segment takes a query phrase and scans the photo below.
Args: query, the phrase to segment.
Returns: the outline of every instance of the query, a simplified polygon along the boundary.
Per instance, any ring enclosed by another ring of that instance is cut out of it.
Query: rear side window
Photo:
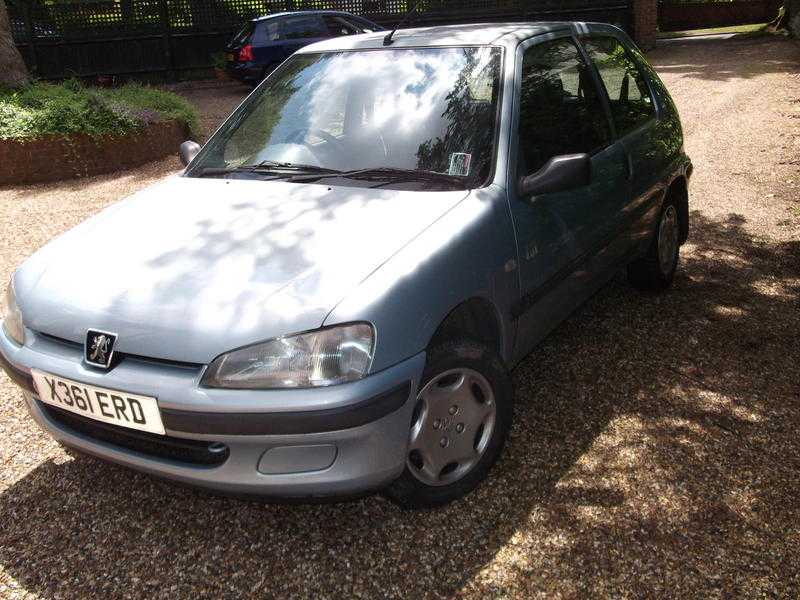
[[[608,95],[612,114],[619,135],[624,135],[653,117],[655,113],[654,104],[644,77],[630,55],[618,39],[610,37],[597,37],[583,40],[584,47],[597,68]]]
[[[575,153],[591,153],[607,145],[611,138],[609,124],[594,83],[576,45],[568,38],[533,46],[526,51],[523,61],[520,95],[519,145],[520,149],[519,174],[524,175],[537,171],[549,160],[556,156]]]
[[[323,18],[331,36],[338,37],[359,34],[361,31],[342,17],[331,15],[325,15]]]
[[[287,18],[282,23],[282,37],[285,39],[292,39],[315,38],[328,37],[328,33],[324,23],[320,17],[315,15],[303,16]]]
[[[274,20],[267,20],[258,23],[251,39],[252,43],[256,45],[263,45],[269,42],[279,41],[280,37],[280,25],[278,21]]]

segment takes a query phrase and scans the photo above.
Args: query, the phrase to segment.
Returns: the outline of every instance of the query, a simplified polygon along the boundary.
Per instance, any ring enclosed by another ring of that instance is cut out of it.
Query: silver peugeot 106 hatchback
[[[5,296],[0,351],[1,366],[22,389],[32,417],[65,446],[141,471],[225,492],[280,498],[343,497],[381,489],[404,507],[441,505],[470,491],[485,477],[501,451],[513,417],[509,370],[561,321],[623,266],[637,288],[664,289],[671,283],[688,230],[687,183],[691,173],[676,109],[661,81],[623,31],[608,25],[575,23],[450,26],[343,37],[308,46],[284,62],[235,111],[202,148],[189,141],[181,147],[186,170],[112,206],[43,247],[16,270]]]

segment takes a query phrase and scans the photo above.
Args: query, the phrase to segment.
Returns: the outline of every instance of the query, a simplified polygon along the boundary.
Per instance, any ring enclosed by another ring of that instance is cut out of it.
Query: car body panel
[[[124,466],[191,485],[229,493],[276,497],[310,498],[356,494],[377,489],[399,475],[405,463],[408,425],[426,356],[422,353],[358,382],[316,390],[207,390],[197,387],[201,369],[128,358],[110,372],[99,371],[81,364],[81,349],[30,332],[25,348],[17,346],[0,331],[0,355],[24,373],[34,366],[64,377],[113,389],[138,390],[157,397],[162,412],[169,409],[226,414],[235,411],[253,414],[301,413],[321,410],[343,410],[399,384],[409,384],[408,400],[397,410],[369,423],[345,429],[315,433],[276,435],[230,435],[187,433],[167,427],[166,434],[173,439],[204,440],[227,445],[230,455],[223,465],[213,467],[193,465],[127,449],[83,435],[49,416],[31,391],[24,393],[27,408],[35,421],[61,443],[80,451]],[[282,461],[282,473],[263,474],[262,461],[269,450],[300,447],[312,449],[332,445],[337,451],[331,466],[307,472],[302,454],[296,457],[298,472],[289,461]]]
[[[533,37],[550,33],[571,30],[572,24],[568,22],[523,22],[519,23],[484,23],[453,25],[444,25],[421,28],[400,29],[393,37],[390,45],[394,48],[415,47],[471,46],[479,46],[483,45],[504,47],[513,53],[519,44]],[[298,52],[308,53],[365,49],[383,49],[386,32],[376,32],[354,36],[329,39],[303,48]]]
[[[512,213],[518,247],[518,259],[521,295],[511,310],[518,323],[517,339],[513,360],[519,360],[558,323],[575,309],[593,290],[597,274],[588,259],[611,242],[619,230],[617,218],[625,210],[629,197],[629,186],[626,174],[625,154],[621,144],[612,139],[607,146],[591,156],[592,182],[586,187],[555,193],[541,194],[533,198],[520,197],[514,184],[515,169],[511,170],[509,178],[509,209]],[[514,66],[515,88],[520,89],[524,55],[530,48],[545,43],[577,43],[570,30],[532,38],[517,47]],[[512,132],[517,130],[520,117],[519,93],[515,93],[511,124]],[[520,142],[513,136],[511,165],[516,165]]]
[[[465,300],[476,298],[487,300],[497,307],[507,307],[496,312],[501,333],[500,354],[509,358],[515,325],[508,308],[519,295],[518,278],[509,266],[514,263],[516,252],[510,218],[505,202],[505,190],[491,186],[470,193],[467,198],[439,219],[344,298],[326,319],[326,325],[351,321],[357,315],[375,325],[379,337],[372,369],[380,370],[426,348],[439,325],[450,312]]]
[[[88,328],[119,333],[116,352],[205,365],[223,352],[252,343],[320,327],[331,309],[358,283],[466,196],[466,192],[417,192],[246,180],[228,180],[173,177],[143,191],[101,213],[58,238],[36,253],[16,276],[16,290],[26,327],[81,344]]]

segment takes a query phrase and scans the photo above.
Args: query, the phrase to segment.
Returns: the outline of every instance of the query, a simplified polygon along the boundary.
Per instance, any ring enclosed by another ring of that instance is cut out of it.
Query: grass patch
[[[37,82],[19,89],[12,90],[0,88],[0,139],[16,139],[35,138],[50,134],[85,133],[91,135],[121,135],[155,122],[175,119],[185,123],[193,134],[197,134],[199,126],[196,110],[186,100],[175,94],[135,83],[130,83],[118,88],[96,88],[86,87],[76,80],[69,80],[59,84]]]

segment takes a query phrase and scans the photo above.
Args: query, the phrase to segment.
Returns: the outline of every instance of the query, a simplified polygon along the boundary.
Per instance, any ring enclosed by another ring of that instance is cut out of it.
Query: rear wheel
[[[385,491],[388,496],[403,507],[422,508],[446,504],[469,493],[484,479],[501,452],[512,421],[512,392],[509,378],[499,358],[485,345],[463,340],[443,344],[429,351],[428,362],[417,397],[410,427],[407,459],[404,473]]]
[[[654,237],[646,255],[630,264],[627,270],[628,278],[632,285],[640,289],[660,291],[669,287],[672,283],[679,259],[680,241],[680,224],[677,207],[674,201],[668,199],[663,206]]]

